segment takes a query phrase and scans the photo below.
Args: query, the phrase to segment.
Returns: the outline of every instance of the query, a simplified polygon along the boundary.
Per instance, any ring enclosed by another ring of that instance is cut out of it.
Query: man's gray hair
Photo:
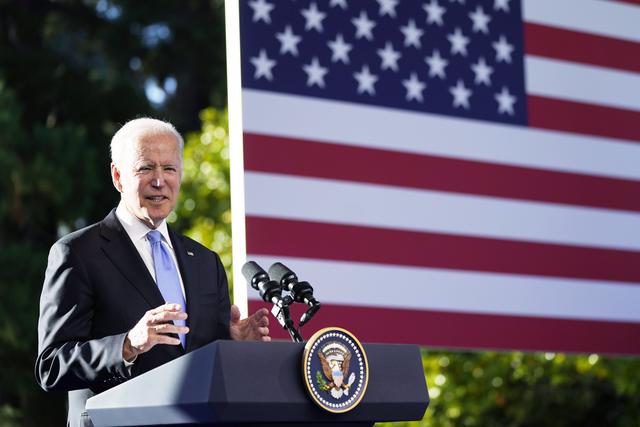
[[[178,142],[180,151],[180,157],[182,161],[182,153],[184,145],[184,140],[180,134],[171,123],[156,119],[144,117],[131,120],[121,127],[113,136],[110,143],[111,161],[116,165],[121,167],[124,156],[128,145],[135,141],[141,136],[147,134],[164,134],[169,133],[173,134]]]

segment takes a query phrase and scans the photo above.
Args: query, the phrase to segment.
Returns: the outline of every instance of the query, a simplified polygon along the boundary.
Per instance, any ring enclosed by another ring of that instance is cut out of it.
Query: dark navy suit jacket
[[[185,288],[189,329],[185,351],[181,346],[157,345],[148,352],[139,355],[132,367],[125,367],[122,356],[123,343],[127,333],[147,311],[165,303],[155,282],[113,210],[103,221],[65,236],[51,247],[41,297],[38,329],[39,349],[35,372],[38,383],[45,390],[69,391],[69,409],[68,426],[91,425],[85,411],[85,402],[90,397],[215,340],[229,338],[229,315],[230,305],[226,275],[218,255],[191,239],[169,232]]]

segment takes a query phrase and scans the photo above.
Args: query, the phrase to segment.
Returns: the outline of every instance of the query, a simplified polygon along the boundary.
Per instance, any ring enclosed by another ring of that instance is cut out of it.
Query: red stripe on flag
[[[636,72],[640,72],[640,44],[634,42],[557,28],[538,24],[526,23],[524,27],[524,36],[525,52],[529,54],[594,65]]]
[[[507,198],[607,208],[640,212],[640,182],[518,167],[383,150],[245,133],[244,138],[245,153],[244,158],[245,170],[351,181]]]
[[[325,304],[303,331],[303,336],[308,338],[317,330],[325,327],[338,326],[349,330],[362,342],[401,343],[412,343],[426,346],[445,347],[509,349],[594,353],[640,354],[640,323],[612,322],[478,314],[455,312],[428,311],[346,306]],[[272,337],[278,339],[289,339],[288,335],[271,317],[270,332]],[[271,307],[259,301],[249,300],[250,313],[261,307]],[[294,316],[296,323],[301,313],[301,307],[295,307]],[[317,288],[316,298],[322,301],[321,289]]]
[[[594,105],[530,95],[527,99],[528,109],[529,125],[533,127],[599,136],[624,139],[629,140],[640,141],[640,112],[629,110]]]
[[[640,5],[640,0],[608,0],[610,1],[622,3],[628,3],[636,5]]]
[[[494,239],[368,227],[246,216],[247,254],[322,259],[476,271],[628,282],[640,282],[640,270],[634,266],[640,265],[640,252],[625,251]],[[371,248],[394,248],[391,250],[376,250]]]

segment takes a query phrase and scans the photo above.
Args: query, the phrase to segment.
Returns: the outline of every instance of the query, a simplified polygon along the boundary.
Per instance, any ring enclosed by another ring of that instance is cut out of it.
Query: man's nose
[[[164,184],[164,179],[162,171],[155,171],[151,181],[151,185],[154,187],[158,188],[163,186]]]

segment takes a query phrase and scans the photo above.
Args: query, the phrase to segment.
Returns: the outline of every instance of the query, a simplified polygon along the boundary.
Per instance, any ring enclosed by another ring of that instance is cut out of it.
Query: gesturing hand
[[[230,313],[230,334],[232,339],[237,340],[253,340],[270,341],[269,331],[268,327],[269,321],[268,316],[269,312],[266,308],[262,308],[249,317],[244,319],[240,319],[240,313],[239,309],[236,305],[232,305]]]
[[[148,351],[157,344],[180,345],[181,343],[179,339],[166,335],[169,334],[185,334],[189,332],[189,328],[185,326],[176,326],[171,322],[172,320],[187,319],[187,314],[182,309],[180,305],[168,303],[148,311],[145,314],[135,326],[129,332],[126,337],[123,349],[123,355],[124,359],[130,362],[140,353],[144,353]]]

